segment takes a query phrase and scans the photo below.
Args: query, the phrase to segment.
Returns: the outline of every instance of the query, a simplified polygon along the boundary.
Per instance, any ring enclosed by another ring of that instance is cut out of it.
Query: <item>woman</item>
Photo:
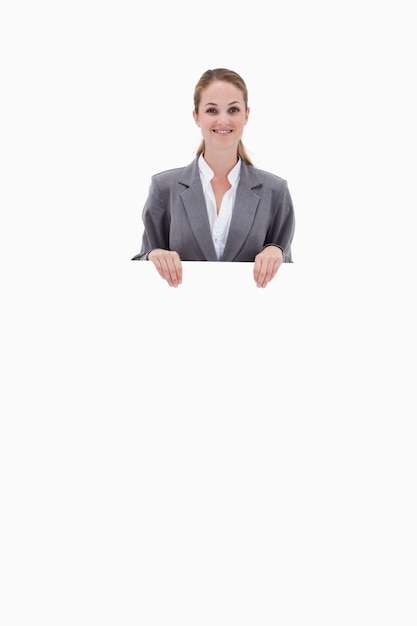
[[[148,198],[143,209],[144,229],[141,252],[131,260],[151,260],[160,275],[170,286],[177,287],[182,281],[182,261],[230,261],[254,263],[253,275],[257,286],[263,289],[276,274],[282,262],[292,262],[291,247],[295,227],[293,205],[286,181],[271,173],[255,168],[246,151],[241,138],[249,117],[248,92],[244,81],[235,71],[220,68],[206,71],[195,86],[193,117],[202,134],[202,140],[195,158],[189,165],[159,173],[152,177]]]

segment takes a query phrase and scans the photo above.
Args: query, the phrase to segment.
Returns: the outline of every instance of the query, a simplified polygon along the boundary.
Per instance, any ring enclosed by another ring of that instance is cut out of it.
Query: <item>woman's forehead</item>
[[[211,103],[215,103],[215,101],[227,101],[229,104],[235,102],[243,102],[243,94],[241,90],[233,84],[229,82],[215,80],[202,91],[201,104]]]

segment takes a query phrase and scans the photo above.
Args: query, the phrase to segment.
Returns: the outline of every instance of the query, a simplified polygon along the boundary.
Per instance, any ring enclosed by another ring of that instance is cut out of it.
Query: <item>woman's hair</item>
[[[196,86],[194,92],[194,108],[196,113],[198,114],[202,93],[213,81],[219,81],[228,82],[232,84],[242,92],[246,111],[248,107],[248,91],[245,83],[242,77],[234,71],[223,68],[217,68],[215,69],[210,69],[203,73]],[[240,139],[238,146],[238,155],[249,164],[253,166],[253,164],[241,140]],[[197,150],[196,156],[200,156],[204,152],[205,144],[204,140],[202,140]]]

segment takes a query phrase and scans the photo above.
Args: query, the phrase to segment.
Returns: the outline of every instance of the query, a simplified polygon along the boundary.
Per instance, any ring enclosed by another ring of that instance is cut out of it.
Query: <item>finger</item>
[[[268,258],[266,259],[261,257],[260,262],[259,268],[256,273],[255,279],[257,286],[261,288],[265,288],[269,282],[273,279],[277,272],[279,267],[279,259],[274,259]]]
[[[170,259],[164,256],[164,257],[161,261],[161,276],[167,281],[170,286],[175,286],[175,277],[173,278],[172,276]]]
[[[255,259],[254,272],[254,277],[257,287],[263,288],[265,285],[267,263],[263,260],[262,256]]]
[[[272,263],[270,269],[270,273],[268,281],[269,282],[274,278],[277,273],[279,268],[281,264],[281,260],[279,259],[275,259]]]
[[[180,259],[177,253],[172,253],[167,260],[167,266],[169,275],[167,279],[170,285],[177,287],[182,281],[182,267]]]
[[[160,259],[154,256],[151,260],[151,261],[161,277],[164,278],[163,271]]]
[[[164,277],[167,281],[170,286],[177,287],[181,283],[182,279],[182,268],[181,263],[179,257],[177,253],[171,253],[164,257],[165,264],[164,265]]]
[[[182,283],[182,264],[179,256],[176,252],[174,258],[174,263],[177,280],[177,283],[180,284]]]
[[[253,271],[253,275],[255,282],[258,282],[261,266],[261,261],[259,257],[255,257],[255,259]]]

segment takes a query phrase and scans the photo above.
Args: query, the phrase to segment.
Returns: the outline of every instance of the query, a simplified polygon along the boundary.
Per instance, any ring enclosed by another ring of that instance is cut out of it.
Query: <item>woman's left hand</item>
[[[257,287],[264,288],[275,276],[283,260],[283,254],[281,249],[274,245],[269,245],[256,255],[254,265],[254,269],[253,274]]]

